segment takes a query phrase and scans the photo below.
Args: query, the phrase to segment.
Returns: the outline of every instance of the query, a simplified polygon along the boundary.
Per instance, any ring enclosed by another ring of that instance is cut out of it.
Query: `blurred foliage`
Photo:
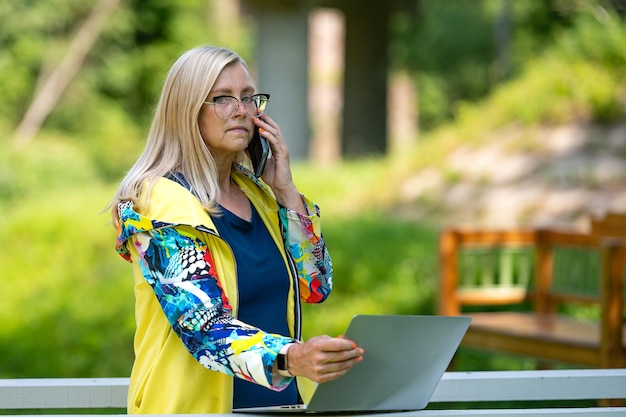
[[[133,304],[131,268],[113,250],[114,234],[107,212],[102,213],[122,176],[140,152],[162,76],[179,52],[200,43],[218,43],[233,47],[249,58],[252,47],[248,22],[226,25],[214,13],[212,0],[165,2],[159,0],[123,1],[37,139],[24,149],[12,149],[8,141],[33,95],[39,78],[58,62],[77,27],[93,7],[93,0],[0,1],[0,138],[0,192],[2,261],[0,269],[6,295],[0,309],[0,377],[67,377],[128,376],[132,362]],[[409,3],[421,6],[396,17],[392,55],[394,65],[413,69],[420,92],[422,127],[430,130],[456,116],[456,122],[429,133],[410,151],[380,159],[360,160],[321,169],[312,163],[295,163],[294,175],[302,191],[321,204],[325,232],[335,265],[335,294],[323,305],[306,306],[305,334],[338,334],[353,313],[428,313],[433,312],[437,288],[437,224],[403,217],[393,209],[394,183],[417,167],[433,164],[459,142],[484,140],[492,129],[515,121],[527,124],[564,123],[580,117],[599,122],[624,118],[626,31],[622,18],[602,1],[514,1],[509,79],[494,76],[493,26],[504,2],[495,0],[447,1],[422,0]],[[462,362],[464,369],[528,367],[528,363],[476,360],[470,355]]]
[[[132,335],[134,330],[132,281],[128,268],[111,249],[115,231],[108,224],[109,216],[100,213],[114,189],[93,184],[65,187],[65,193],[58,187],[40,187],[35,195],[18,199],[3,208],[3,226],[0,230],[0,245],[3,249],[3,260],[0,264],[0,274],[4,279],[3,287],[8,297],[0,306],[0,314],[3,324],[0,328],[0,377],[16,377],[128,375],[133,356],[132,347]],[[80,162],[70,155],[66,162]],[[61,170],[54,177],[62,177]]]
[[[474,103],[484,98],[506,80],[514,78],[526,70],[526,64],[552,49],[559,41],[563,53],[570,52],[569,59],[585,61],[590,65],[608,65],[614,69],[623,59],[624,20],[616,13],[616,6],[624,2],[603,0],[554,0],[537,2],[533,0],[446,0],[415,0],[404,2],[409,6],[393,16],[390,56],[392,66],[410,70],[414,75],[419,93],[419,124],[423,131],[430,130],[456,117],[463,103]],[[161,81],[172,62],[183,50],[204,43],[221,44],[235,48],[253,64],[253,23],[245,14],[236,22],[226,22],[217,11],[215,0],[187,0],[176,2],[164,2],[160,0],[131,0],[120,4],[88,55],[78,75],[71,83],[54,112],[46,121],[46,129],[73,133],[78,140],[97,142],[101,126],[110,125],[105,133],[137,148],[149,121]],[[0,51],[0,114],[10,128],[17,126],[42,79],[63,57],[76,31],[91,11],[95,0],[25,0],[0,3],[0,43],[4,46]],[[607,108],[591,114],[602,119],[614,118],[615,109],[600,96],[597,108]],[[106,161],[101,167],[107,176],[120,172]],[[93,152],[103,151],[96,144]]]
[[[305,337],[321,334],[339,335],[353,315],[367,312],[371,314],[430,314],[434,312],[437,276],[437,229],[432,225],[411,221],[380,211],[370,212],[366,210],[355,216],[329,218],[324,221],[324,235],[331,251],[334,269],[334,286],[332,296],[322,305],[303,305],[306,318],[304,333]]]
[[[513,79],[527,71],[527,65],[546,53],[552,53],[556,47],[567,61],[584,62],[591,66],[608,64],[611,70],[617,70],[624,57],[624,8],[623,2],[571,0],[534,1],[530,0],[478,0],[469,2],[462,0],[420,0],[417,6],[395,16],[393,28],[394,33],[391,56],[393,66],[412,70],[418,90],[419,100],[419,126],[422,131],[431,130],[455,118],[462,103],[474,103],[484,98],[506,80]],[[615,120],[623,115],[623,109],[618,113],[610,102],[607,109],[600,110],[606,103],[606,97],[598,97],[598,111],[590,115],[604,121]],[[590,74],[575,74],[580,77]],[[604,84],[601,89],[611,87]]]
[[[97,173],[93,168],[91,160],[83,151],[65,140],[51,138],[25,150],[16,150],[6,146],[0,147],[0,209],[9,209],[22,202],[37,198],[43,192],[61,192],[68,187],[68,182],[75,188],[88,187],[99,181]]]
[[[251,53],[246,30],[230,27],[228,39],[218,32],[224,25],[215,24],[217,17],[213,12],[213,1],[193,0],[166,2],[159,0],[132,0],[122,2],[107,23],[80,70],[63,95],[61,101],[47,120],[44,126],[47,131],[71,132],[74,138],[91,148],[96,166],[105,177],[119,178],[121,169],[126,169],[139,152],[143,142],[143,133],[147,130],[160,86],[167,70],[182,51],[201,44],[215,42],[236,48],[246,57]],[[18,125],[35,93],[38,84],[60,61],[66,52],[75,32],[90,12],[96,0],[25,0],[16,2],[0,2],[0,44],[5,45],[0,51],[0,113],[10,129]]]
[[[486,116],[480,106],[462,101],[458,108],[459,121],[474,119],[490,124],[490,128],[500,127],[513,119],[526,125],[565,123],[574,120],[584,120],[607,123],[623,119],[626,113],[626,87],[624,81],[626,74],[626,51],[623,47],[626,43],[626,25],[616,16],[603,9],[596,9],[592,13],[580,15],[574,27],[565,35],[557,37],[552,48],[527,64],[524,76],[513,80],[496,89],[486,100],[492,104],[489,108],[494,111]],[[481,126],[475,131],[481,131],[486,126]],[[531,91],[533,100],[528,99]]]

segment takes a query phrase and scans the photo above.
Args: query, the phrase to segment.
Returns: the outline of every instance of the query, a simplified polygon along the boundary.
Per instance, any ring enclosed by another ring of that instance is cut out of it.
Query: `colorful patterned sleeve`
[[[211,254],[203,241],[192,235],[179,231],[171,225],[155,224],[136,213],[131,207],[120,207],[122,222],[118,239],[118,251],[124,256],[124,247],[132,244],[139,255],[137,261],[146,280],[151,286],[171,326],[193,356],[206,368],[242,378],[275,390],[282,390],[292,378],[272,378],[272,366],[278,352],[283,345],[295,341],[290,338],[266,333],[233,318],[232,309],[218,280]]]
[[[279,209],[281,223],[286,235],[287,246],[296,265],[300,287],[301,301],[309,303],[322,303],[329,295],[332,288],[332,263],[321,232],[320,219],[320,210],[317,205],[303,196],[303,201],[308,212],[306,215],[283,207]]]

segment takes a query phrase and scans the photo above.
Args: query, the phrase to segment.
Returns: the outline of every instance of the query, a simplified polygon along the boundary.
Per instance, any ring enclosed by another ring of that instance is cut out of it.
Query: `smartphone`
[[[263,174],[266,162],[270,152],[270,149],[268,141],[260,135],[258,127],[255,127],[254,135],[250,143],[247,148],[249,156],[251,160],[255,176],[259,177]]]

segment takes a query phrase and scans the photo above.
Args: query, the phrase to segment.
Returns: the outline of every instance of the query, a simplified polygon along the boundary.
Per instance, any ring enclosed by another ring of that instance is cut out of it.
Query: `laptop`
[[[452,359],[472,319],[465,316],[393,315],[356,315],[352,319],[343,337],[354,341],[364,349],[363,361],[357,364],[346,374],[338,379],[317,385],[309,403],[305,404],[234,409],[234,412],[272,413],[293,412],[355,412],[420,410],[426,407],[441,378]]]

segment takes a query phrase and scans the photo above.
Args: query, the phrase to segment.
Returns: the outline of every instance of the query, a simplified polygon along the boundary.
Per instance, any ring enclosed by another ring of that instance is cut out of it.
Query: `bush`
[[[323,305],[305,305],[305,337],[320,334],[336,335],[344,331],[349,319],[356,314],[433,314],[437,279],[437,236],[435,228],[415,221],[404,220],[389,213],[371,212],[357,215],[347,219],[325,219],[323,228],[334,267],[333,282],[335,287],[328,300]]]
[[[0,306],[0,314],[3,324],[0,328],[0,377],[34,377],[125,376],[129,374],[132,361],[133,307],[133,282],[129,266],[118,257],[113,250],[114,230],[108,223],[108,216],[100,214],[111,191],[98,187],[83,188],[79,187],[39,195],[16,203],[4,211],[3,227],[0,231],[0,246],[6,248],[0,270],[4,283],[3,288],[7,296]]]

